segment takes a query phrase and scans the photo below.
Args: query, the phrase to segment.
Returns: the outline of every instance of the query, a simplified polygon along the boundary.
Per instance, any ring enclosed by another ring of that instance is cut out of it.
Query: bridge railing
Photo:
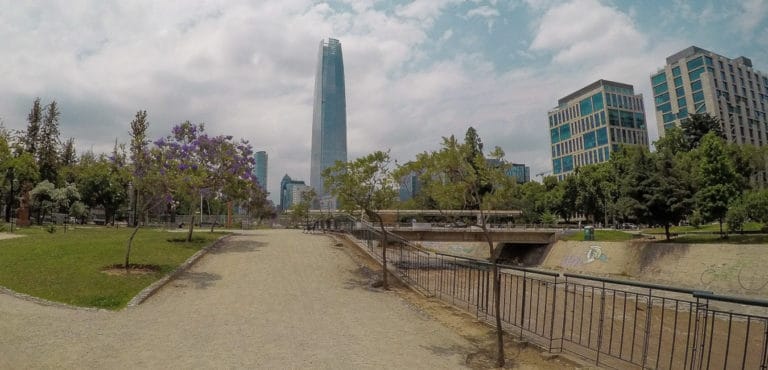
[[[494,308],[493,279],[490,262],[461,256],[429,252],[410,242],[388,232],[390,243],[388,254],[389,270],[406,282],[428,294],[473,313],[478,319],[492,323],[499,313],[505,331],[511,335],[518,336],[552,353],[568,353],[600,366],[621,369],[768,369],[768,301],[723,296],[677,287],[566,273],[561,275],[554,272],[516,266],[500,265],[499,271],[501,307],[498,314]],[[380,231],[371,224],[349,220],[337,228],[354,238],[375,258],[381,262]]]

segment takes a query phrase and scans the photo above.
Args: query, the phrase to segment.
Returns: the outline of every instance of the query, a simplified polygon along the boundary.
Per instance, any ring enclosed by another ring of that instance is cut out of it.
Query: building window
[[[700,75],[706,71],[704,68],[699,68],[699,69],[689,72],[689,79],[692,81],[698,80],[700,77]]]
[[[653,87],[653,89],[654,95],[658,95],[660,94],[668,91],[668,87],[666,82],[663,83]]]
[[[666,76],[664,72],[662,72],[659,74],[654,76],[653,75],[651,79],[652,81],[652,86],[655,86],[661,83],[666,81]]]
[[[682,87],[683,83],[682,77],[676,77],[674,80],[675,87]]]
[[[696,58],[691,60],[687,62],[687,69],[690,71],[702,66],[703,66],[704,63],[702,57],[698,57]]]
[[[669,95],[667,92],[655,97],[655,104],[658,105],[669,101]]]
[[[697,91],[702,89],[702,84],[701,80],[698,80],[691,83],[691,87],[692,91]]]
[[[682,108],[687,106],[685,97],[682,97],[677,100],[678,108]]]
[[[680,67],[678,66],[676,66],[672,68],[672,73],[674,77],[680,76],[681,72],[680,71]]]

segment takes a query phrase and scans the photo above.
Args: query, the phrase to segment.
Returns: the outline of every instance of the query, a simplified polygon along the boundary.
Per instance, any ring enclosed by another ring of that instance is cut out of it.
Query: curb
[[[200,250],[191,256],[184,262],[175,269],[160,279],[146,287],[130,300],[126,306],[126,308],[138,306],[164,286],[179,275],[187,270],[203,256],[213,249],[217,247],[233,235],[226,235],[219,238],[212,244]]]
[[[47,306],[81,311],[100,312],[115,312],[107,309],[92,307],[86,307],[70,305],[65,303],[58,302],[52,301],[37,297],[22,293],[17,292],[6,287],[0,286],[0,294],[6,294],[22,300],[27,301],[38,304],[43,306]]]

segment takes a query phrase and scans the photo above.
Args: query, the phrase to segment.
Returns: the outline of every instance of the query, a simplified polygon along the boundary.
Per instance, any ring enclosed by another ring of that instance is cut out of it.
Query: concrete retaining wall
[[[554,244],[541,267],[569,272],[608,276],[712,291],[716,293],[768,297],[768,273],[765,272],[768,265],[768,245],[696,244],[654,243],[638,241],[622,242],[597,242],[559,241]]]

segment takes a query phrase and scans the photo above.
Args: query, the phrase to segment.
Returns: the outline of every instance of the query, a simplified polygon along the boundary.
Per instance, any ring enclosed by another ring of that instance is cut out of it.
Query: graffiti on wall
[[[700,282],[706,287],[715,282],[738,282],[741,288],[747,291],[759,291],[768,286],[768,281],[765,277],[762,269],[756,268],[750,264],[741,261],[732,264],[710,265],[703,271],[700,277]]]
[[[590,246],[586,252],[584,256],[576,255],[569,255],[565,256],[561,262],[561,266],[565,268],[572,268],[583,265],[590,264],[596,261],[605,262],[608,260],[608,256],[603,252],[601,246]]]

